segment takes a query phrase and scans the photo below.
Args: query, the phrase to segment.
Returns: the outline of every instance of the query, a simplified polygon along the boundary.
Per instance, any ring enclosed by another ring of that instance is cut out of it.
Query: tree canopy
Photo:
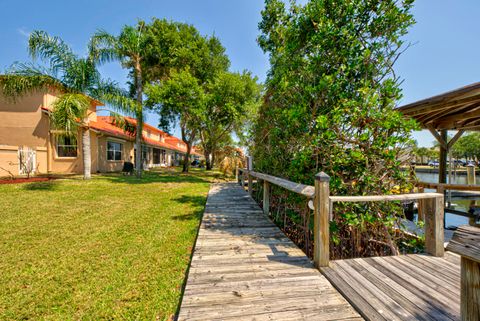
[[[331,177],[330,185],[333,194],[342,195],[389,194],[395,186],[408,187],[405,175],[400,169],[401,165],[407,164],[409,160],[404,148],[411,144],[410,131],[416,127],[413,121],[404,119],[395,109],[395,104],[401,96],[398,77],[392,67],[405,46],[402,38],[414,21],[410,12],[413,1],[375,0],[346,1],[312,0],[303,5],[279,0],[266,0],[259,27],[261,34],[258,39],[259,45],[269,56],[271,65],[266,84],[266,96],[254,128],[254,141],[251,147],[254,157],[254,166],[258,170],[297,181],[312,184],[315,173],[323,171]],[[394,232],[388,233],[380,226],[391,225],[393,210],[386,211],[366,205],[353,212],[351,206],[336,206],[336,219],[331,228],[335,230],[333,242],[339,244],[338,235],[354,235],[358,238],[350,254],[332,251],[337,255],[357,255],[375,247],[361,231],[378,231],[378,240],[389,245],[394,253],[396,246],[391,239]],[[371,213],[379,213],[378,218]]]
[[[147,101],[148,106],[160,114],[160,127],[168,131],[176,124],[180,126],[183,140],[187,143],[188,152],[184,162],[184,170],[188,172],[188,155],[193,144],[199,140],[207,162],[207,169],[211,169],[215,160],[215,150],[219,144],[235,131],[241,132],[243,123],[254,114],[253,110],[260,97],[260,88],[255,77],[248,72],[236,73],[228,71],[230,62],[220,41],[215,37],[202,36],[193,26],[180,23],[176,23],[155,19],[149,26],[149,34],[153,44],[149,57],[145,62],[145,70],[149,70],[148,75],[150,82],[146,89]]]

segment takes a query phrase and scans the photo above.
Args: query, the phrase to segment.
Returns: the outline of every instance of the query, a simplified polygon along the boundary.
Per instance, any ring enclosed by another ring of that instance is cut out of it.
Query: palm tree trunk
[[[90,132],[88,128],[84,128],[82,134],[82,143],[83,161],[83,165],[84,179],[90,179],[91,177],[91,147]]]
[[[142,72],[140,62],[138,59],[135,64],[135,76],[136,94],[136,98],[138,105],[137,107],[138,109],[136,113],[136,144],[137,148],[136,153],[136,174],[137,178],[142,178],[142,168],[143,164],[142,155],[142,141],[143,119],[143,93]]]

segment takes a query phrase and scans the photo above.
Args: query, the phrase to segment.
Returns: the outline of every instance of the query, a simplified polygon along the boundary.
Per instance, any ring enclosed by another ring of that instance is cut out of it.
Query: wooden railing
[[[436,183],[422,182],[418,182],[417,185],[424,188],[435,189],[440,192],[441,191],[442,192],[446,190],[450,190],[469,191],[480,191],[480,185],[458,184]]]
[[[247,169],[238,169],[237,179],[241,185],[245,187],[245,179],[248,181],[247,186],[248,193],[252,196],[253,186],[253,178],[263,181],[263,210],[266,215],[269,215],[270,193],[270,185],[273,184],[295,193],[305,196],[308,199],[313,201],[314,219],[314,262],[316,267],[321,267],[328,266],[329,262],[329,222],[332,218],[332,210],[334,202],[358,202],[391,201],[419,200],[419,211],[422,215],[424,221],[425,233],[425,244],[426,252],[434,256],[443,256],[444,252],[444,197],[442,193],[423,193],[388,195],[348,196],[330,196],[329,185],[330,177],[326,174],[322,172],[315,175],[315,186],[296,183],[288,180]]]

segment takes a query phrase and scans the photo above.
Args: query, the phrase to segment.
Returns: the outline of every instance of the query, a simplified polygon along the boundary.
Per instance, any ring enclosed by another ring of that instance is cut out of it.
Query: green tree
[[[453,155],[457,158],[476,159],[480,159],[480,133],[473,133],[465,134],[457,140],[457,142],[453,145],[452,150]]]
[[[135,112],[136,124],[135,138],[136,150],[135,154],[136,164],[136,173],[137,177],[142,177],[142,132],[144,119],[143,110],[143,101],[144,83],[142,63],[147,55],[151,43],[146,30],[145,22],[140,21],[136,26],[124,26],[118,36],[114,36],[103,30],[98,30],[91,38],[89,47],[90,51],[90,56],[95,62],[102,63],[113,61],[120,61],[122,66],[130,71],[132,82],[131,91],[137,103]]]
[[[398,78],[393,69],[394,64],[404,48],[403,37],[414,21],[410,12],[413,1],[375,0],[344,1],[310,0],[303,6],[291,1],[288,6],[281,0],[266,0],[259,27],[261,32],[258,41],[262,49],[269,54],[271,66],[266,83],[266,95],[255,126],[252,148],[256,169],[275,175],[306,183],[313,184],[313,176],[321,170],[331,176],[331,194],[345,195],[386,194],[399,187],[403,190],[410,187],[406,175],[399,168],[410,161],[404,156],[406,147],[411,145],[410,131],[417,127],[414,122],[406,119],[394,109],[401,94]],[[331,226],[332,233],[333,255],[337,257],[367,255],[379,252],[378,244],[386,244],[392,253],[399,253],[394,229],[395,213],[402,209],[393,204],[361,204],[338,204],[334,209],[335,219]],[[346,252],[334,249],[352,249]]]
[[[260,86],[256,83],[256,78],[251,76],[249,72],[239,73],[222,72],[218,74],[213,81],[208,84],[205,89],[207,93],[206,112],[200,127],[200,135],[202,148],[206,161],[206,169],[211,170],[215,163],[215,157],[218,149],[223,141],[227,141],[230,136],[234,131],[241,135],[244,128],[243,125],[255,115],[257,111],[260,98]]]
[[[148,99],[148,105],[160,114],[160,128],[169,129],[174,124],[179,124],[182,131],[182,137],[188,145],[200,139],[207,162],[207,168],[212,169],[210,158],[215,159],[215,150],[222,140],[226,139],[235,130],[240,131],[241,125],[249,115],[253,114],[254,101],[258,100],[259,89],[255,79],[248,73],[228,73],[230,62],[220,41],[215,37],[204,37],[191,25],[155,19],[148,26],[148,31],[151,43],[149,55],[144,61],[144,67],[148,74],[147,78],[151,83],[146,92]],[[183,97],[174,107],[167,94],[177,97]],[[183,105],[184,100],[192,101],[194,95],[197,101],[190,106]],[[192,92],[188,92],[187,88],[179,89],[194,83]],[[186,167],[188,171],[188,162],[184,162]]]
[[[191,74],[187,69],[181,71],[172,73],[170,78],[158,84],[146,86],[146,93],[148,97],[146,104],[158,112],[160,116],[160,127],[169,132],[172,126],[176,125],[180,125],[182,140],[187,144],[187,151],[184,157],[183,168],[183,172],[188,172],[190,163],[190,158],[191,150],[198,137],[199,128],[205,115],[205,95],[202,87],[199,83],[198,79]]]
[[[64,132],[65,135],[76,136],[80,130],[82,134],[83,167],[84,178],[88,180],[91,176],[91,160],[90,137],[88,113],[96,99],[109,103],[113,110],[127,113],[132,110],[132,104],[123,91],[117,87],[114,82],[102,80],[94,62],[90,58],[79,58],[61,38],[49,36],[45,31],[33,31],[29,38],[29,53],[33,59],[40,58],[47,66],[25,63],[15,63],[7,70],[6,74],[0,77],[0,83],[4,95],[14,100],[31,93],[53,89],[59,94],[52,107],[51,118],[53,127]]]

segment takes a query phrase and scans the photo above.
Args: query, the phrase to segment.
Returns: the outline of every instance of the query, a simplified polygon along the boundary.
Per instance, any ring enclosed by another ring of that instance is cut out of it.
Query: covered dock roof
[[[439,143],[440,148],[439,183],[446,183],[446,161],[448,152],[453,145],[461,136],[465,130],[480,130],[480,81],[457,89],[399,107],[396,109],[406,116],[414,118],[420,125],[423,129],[428,129]],[[448,140],[448,130],[456,130],[457,132],[452,139]]]
[[[412,117],[418,121],[422,127],[426,129],[444,130],[469,130],[480,129],[480,81],[479,82],[466,86],[428,98],[399,107],[398,110],[407,116]]]

